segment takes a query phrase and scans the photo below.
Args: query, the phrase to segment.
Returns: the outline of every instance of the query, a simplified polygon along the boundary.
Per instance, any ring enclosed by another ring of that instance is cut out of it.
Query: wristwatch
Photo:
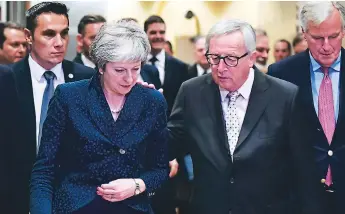
[[[135,188],[134,194],[135,196],[140,194],[141,193],[140,188],[140,186],[138,182],[134,179],[133,179],[135,183],[136,187]]]

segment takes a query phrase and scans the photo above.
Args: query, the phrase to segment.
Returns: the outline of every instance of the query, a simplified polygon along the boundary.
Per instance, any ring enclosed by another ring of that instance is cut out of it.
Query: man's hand
[[[169,177],[171,178],[175,176],[176,176],[176,175],[178,171],[179,165],[176,159],[175,159],[169,162],[170,169],[170,172]]]

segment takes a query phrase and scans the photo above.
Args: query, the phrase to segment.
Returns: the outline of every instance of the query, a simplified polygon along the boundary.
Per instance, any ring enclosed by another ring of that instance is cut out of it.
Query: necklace
[[[113,114],[119,114],[123,108],[123,104],[119,109],[110,109]]]

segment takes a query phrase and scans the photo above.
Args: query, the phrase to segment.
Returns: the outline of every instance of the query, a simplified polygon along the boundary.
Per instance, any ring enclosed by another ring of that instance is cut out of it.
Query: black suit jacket
[[[188,72],[188,79],[190,79],[198,76],[197,68],[197,64],[196,63],[194,64],[193,65],[189,67]]]
[[[268,70],[268,74],[293,83],[300,87],[300,92],[297,100],[299,101],[303,107],[301,110],[301,115],[303,115],[298,123],[303,123],[303,133],[304,143],[313,149],[313,159],[318,168],[318,173],[316,177],[321,187],[321,179],[325,178],[329,164],[331,165],[332,177],[334,187],[336,190],[334,195],[335,195],[337,213],[344,213],[345,209],[345,203],[342,201],[345,196],[345,140],[345,108],[345,51],[342,47],[341,52],[341,67],[339,85],[339,113],[335,132],[330,146],[329,145],[320,123],[314,107],[311,84],[310,69],[310,61],[309,50],[285,59],[269,66]],[[328,152],[329,150],[333,151],[333,155],[329,157]]]
[[[170,113],[173,105],[177,94],[180,87],[183,82],[188,79],[188,65],[178,59],[171,56],[167,54],[165,54],[165,75],[163,87],[163,94],[167,101],[168,105],[168,116]]]
[[[140,74],[143,80],[148,83],[153,84],[154,84],[155,88],[158,89],[162,88],[162,86],[159,77],[159,72],[157,68],[155,66],[147,64],[144,64],[141,69]]]
[[[9,174],[10,170],[10,166],[8,163],[9,159],[12,155],[9,151],[9,146],[14,143],[13,135],[19,134],[15,131],[18,130],[14,123],[14,117],[17,113],[15,108],[17,100],[13,75],[9,67],[0,65],[0,98],[1,102],[0,109],[0,157],[0,196],[0,209],[4,212],[10,209],[9,200],[9,195],[11,188],[10,183],[9,185],[10,179]]]
[[[10,197],[11,203],[11,213],[22,214],[20,213],[27,214],[29,211],[29,181],[32,167],[36,157],[36,129],[35,108],[34,104],[32,83],[31,78],[30,69],[27,57],[11,66],[13,72],[16,92],[18,100],[18,104],[13,106],[14,109],[17,109],[17,113],[14,119],[16,127],[15,131],[16,133],[8,151],[11,155],[7,163],[11,168],[9,175],[11,191]],[[62,63],[65,81],[70,82],[79,80],[89,78],[94,74],[95,70],[79,64],[66,60],[65,59]]]
[[[194,193],[191,203],[194,214],[208,214],[212,213],[221,214],[240,214],[300,214],[298,203],[304,204],[305,213],[314,214],[323,212],[317,207],[319,203],[313,198],[318,196],[315,188],[316,182],[309,180],[311,162],[308,162],[309,153],[297,139],[298,127],[292,127],[297,107],[294,102],[297,92],[297,87],[289,83],[266,75],[256,70],[248,106],[232,161],[229,153],[229,149],[221,105],[219,88],[213,80],[211,74],[191,79],[182,84],[170,117],[168,124],[170,131],[170,145],[174,152],[175,157],[183,156],[187,151],[191,154],[194,166]]]
[[[81,53],[77,53],[76,57],[73,59],[73,62],[78,63],[84,65],[84,64],[81,58]]]

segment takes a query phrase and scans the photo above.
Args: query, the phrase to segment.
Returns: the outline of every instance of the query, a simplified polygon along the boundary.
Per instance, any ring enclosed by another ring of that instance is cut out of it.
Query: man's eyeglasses
[[[238,65],[239,58],[240,59],[248,55],[248,52],[246,52],[246,53],[239,57],[235,56],[222,56],[215,54],[206,53],[205,55],[207,59],[208,62],[212,65],[217,65],[219,64],[221,59],[223,59],[224,62],[227,66],[234,67]]]

